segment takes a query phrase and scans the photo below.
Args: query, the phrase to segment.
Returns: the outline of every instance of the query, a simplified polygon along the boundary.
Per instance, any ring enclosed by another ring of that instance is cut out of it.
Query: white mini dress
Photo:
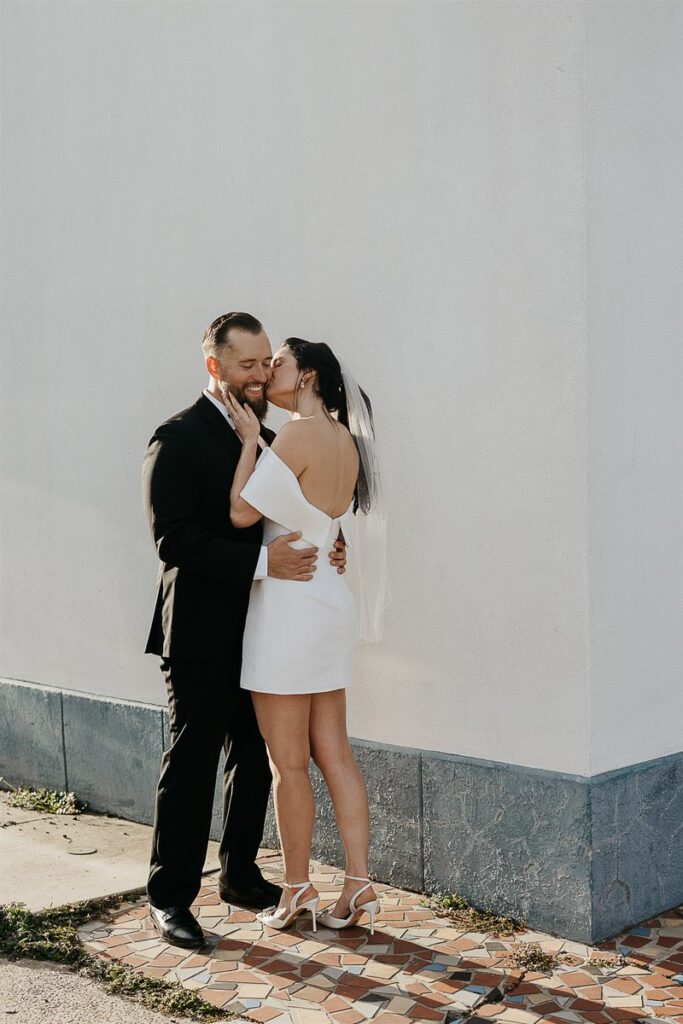
[[[319,548],[316,571],[311,581],[290,581],[268,577],[253,582],[244,634],[241,685],[245,690],[281,694],[298,694],[322,692],[346,687],[351,681],[357,626],[353,596],[344,578],[329,562],[328,554],[341,529],[350,525],[353,503],[341,517],[332,518],[306,499],[295,473],[268,447],[261,454],[240,496],[264,516],[264,544],[285,533],[301,531],[303,537],[291,545],[298,548],[314,545]]]

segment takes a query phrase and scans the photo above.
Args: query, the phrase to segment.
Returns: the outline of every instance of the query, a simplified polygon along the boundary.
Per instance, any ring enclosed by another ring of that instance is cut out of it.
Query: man
[[[148,519],[161,562],[156,606],[145,652],[159,655],[168,695],[171,741],[163,756],[157,794],[148,890],[151,917],[158,932],[167,942],[190,948],[203,944],[203,932],[189,909],[200,888],[209,837],[215,781],[221,746],[225,751],[219,893],[224,900],[262,909],[277,902],[282,891],[264,879],[255,861],[262,837],[271,777],[265,745],[258,730],[249,692],[240,689],[241,645],[252,582],[266,575],[305,583],[314,577],[317,548],[293,549],[289,543],[302,535],[288,533],[262,548],[262,524],[236,530],[230,523],[230,490],[241,449],[223,398],[229,392],[263,419],[267,409],[266,388],[270,375],[271,347],[261,323],[248,313],[232,312],[216,319],[201,341],[211,382],[196,403],[158,427],[150,441],[143,467],[143,496]],[[329,557],[333,564],[344,568],[344,546],[339,542]],[[260,443],[265,447],[275,435],[262,426]]]

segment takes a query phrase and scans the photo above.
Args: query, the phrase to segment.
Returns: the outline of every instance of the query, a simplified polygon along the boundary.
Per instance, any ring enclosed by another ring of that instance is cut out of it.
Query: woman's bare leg
[[[290,883],[302,882],[308,878],[315,805],[308,772],[310,756],[309,735],[309,723],[311,695],[286,695],[251,692],[260,731],[267,746],[273,779],[274,805],[284,864],[284,881]],[[295,894],[295,890],[283,889],[280,906],[288,905]],[[311,890],[299,891],[298,903],[311,898],[315,892]]]
[[[366,789],[349,743],[346,726],[345,689],[311,695],[310,723],[309,727],[311,754],[322,773],[330,793],[339,830],[344,847],[346,860],[346,874],[361,877],[368,877],[368,847],[369,825]],[[331,910],[332,916],[343,917],[348,914],[350,897],[363,883],[345,879],[343,890],[337,903]],[[359,900],[359,905],[375,899],[374,889],[367,889]]]

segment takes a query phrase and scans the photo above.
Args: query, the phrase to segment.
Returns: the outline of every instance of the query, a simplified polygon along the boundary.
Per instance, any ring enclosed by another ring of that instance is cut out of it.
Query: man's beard
[[[219,388],[227,408],[230,409],[226,399],[228,393],[240,403],[249,405],[252,410],[261,423],[267,414],[268,402],[265,393],[265,385],[259,398],[246,394],[243,388],[239,388],[224,381],[218,381]]]

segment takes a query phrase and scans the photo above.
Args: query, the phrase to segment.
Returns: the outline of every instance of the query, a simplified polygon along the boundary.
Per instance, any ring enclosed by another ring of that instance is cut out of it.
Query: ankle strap
[[[282,883],[284,887],[292,889],[303,889],[312,885],[311,881],[304,881],[306,882],[294,883],[288,883],[284,882]]]
[[[369,882],[371,880],[367,877],[352,876],[347,874],[345,876],[346,879],[353,880]]]

